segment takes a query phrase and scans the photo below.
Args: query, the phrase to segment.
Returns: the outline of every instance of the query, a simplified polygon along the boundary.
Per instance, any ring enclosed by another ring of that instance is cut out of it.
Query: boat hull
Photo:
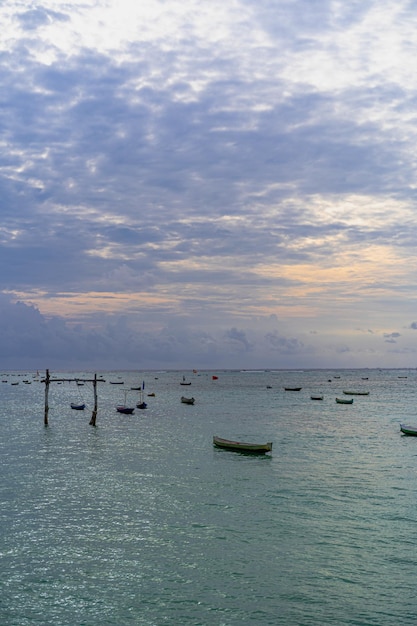
[[[400,429],[403,434],[410,436],[417,436],[417,426],[409,426],[401,424],[400,425]]]
[[[254,454],[264,454],[272,451],[272,441],[265,444],[260,444],[244,442],[233,441],[214,436],[213,441],[214,446],[225,449],[238,452]]]
[[[349,399],[336,398],[336,403],[343,404],[353,404],[353,398],[348,400]]]
[[[71,403],[71,408],[75,410],[84,410],[85,408],[85,404],[81,404]]]
[[[193,405],[195,401],[194,397],[189,398],[182,396],[181,398],[181,402],[186,404]]]
[[[134,408],[122,406],[117,406],[116,408],[117,412],[124,414],[131,414],[134,412]]]

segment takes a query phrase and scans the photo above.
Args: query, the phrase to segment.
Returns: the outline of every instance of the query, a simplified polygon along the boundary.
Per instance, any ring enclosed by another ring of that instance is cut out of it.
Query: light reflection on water
[[[367,624],[378,626],[415,624],[416,608],[413,585],[417,572],[412,542],[417,522],[415,472],[417,457],[417,439],[400,436],[399,421],[411,421],[416,400],[416,372],[410,372],[407,379],[398,379],[398,372],[366,371],[369,380],[362,381],[363,372],[338,372],[342,379],[334,379],[331,372],[221,372],[215,384],[206,372],[191,378],[195,406],[180,404],[182,372],[139,373],[156,397],[147,397],[148,409],[127,417],[116,413],[114,406],[124,400],[121,388],[107,384],[99,385],[99,411],[96,429],[89,426],[92,390],[82,389],[90,411],[76,412],[68,407],[80,392],[69,385],[51,386],[49,427],[43,427],[43,384],[2,388],[1,443],[2,467],[0,624],[15,626],[30,624],[134,624],[147,626],[165,624],[239,625],[244,623],[284,625]],[[272,456],[248,457],[212,447],[212,434],[233,438],[274,442]],[[370,388],[370,396],[356,397],[352,406],[337,405],[334,397],[353,385]],[[122,373],[127,389],[138,382],[138,373]],[[301,384],[302,392],[284,392],[285,384]],[[324,401],[310,401],[310,393],[324,393]],[[136,403],[136,394],[126,394]]]

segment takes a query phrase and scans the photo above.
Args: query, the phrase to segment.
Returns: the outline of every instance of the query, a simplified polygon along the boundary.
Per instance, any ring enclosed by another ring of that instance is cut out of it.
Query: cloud
[[[291,354],[296,353],[303,352],[305,347],[304,344],[295,338],[288,338],[281,336],[277,335],[277,333],[268,333],[265,338],[271,350],[284,354]]]
[[[391,333],[384,333],[384,339],[386,343],[397,343],[397,339],[401,336],[401,334],[397,332],[393,332]]]
[[[54,11],[46,10],[39,7],[38,8],[25,11],[17,15],[17,18],[23,30],[28,31],[35,30],[41,27],[49,24],[54,21],[60,21],[64,22],[70,20],[69,16],[63,13]]]
[[[232,5],[215,0],[203,7],[193,0],[148,3],[75,1],[64,5],[53,0],[44,5],[27,7],[13,3],[0,8],[3,27],[0,38],[2,105],[1,110],[0,205],[0,292],[10,298],[8,307],[31,318],[40,356],[46,345],[43,332],[62,358],[74,359],[71,342],[81,357],[130,362],[136,349],[156,361],[236,364],[239,355],[261,364],[276,355],[290,363],[308,358],[312,364],[351,358],[350,363],[391,362],[391,353],[378,353],[377,336],[392,344],[400,338],[386,329],[407,326],[409,292],[414,290],[413,257],[417,226],[414,203],[416,78],[408,61],[417,45],[410,3],[309,1],[275,3],[240,0]],[[360,352],[359,332],[369,351]],[[17,329],[12,339],[23,350]],[[370,325],[374,332],[353,331]]]

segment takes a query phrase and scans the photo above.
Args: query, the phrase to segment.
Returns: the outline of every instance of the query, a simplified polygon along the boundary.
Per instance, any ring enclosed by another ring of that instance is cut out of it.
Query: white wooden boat
[[[400,429],[403,434],[413,436],[417,436],[417,426],[410,426],[402,424],[400,424]]]
[[[341,398],[337,398],[336,396],[336,403],[343,404],[353,404],[353,398],[349,399]]]
[[[234,441],[214,436],[213,439],[213,444],[218,447],[234,451],[257,454],[264,454],[272,451],[272,442],[270,442],[263,444],[243,442]]]

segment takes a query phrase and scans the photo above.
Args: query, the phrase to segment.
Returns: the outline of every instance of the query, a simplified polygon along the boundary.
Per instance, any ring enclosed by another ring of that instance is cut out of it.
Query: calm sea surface
[[[400,435],[399,423],[417,424],[417,370],[312,371],[216,372],[102,372],[106,382],[98,384],[99,407],[96,428],[89,425],[93,403],[92,385],[50,384],[48,428],[43,426],[44,385],[30,373],[1,373],[0,596],[0,625],[7,626],[45,625],[238,626],[242,624],[300,626],[408,626],[417,624],[417,552],[415,545],[417,526],[417,438]],[[255,457],[213,448],[212,435],[258,442],[274,441],[272,455]],[[129,416],[117,413],[114,405],[125,403],[135,406],[139,393],[129,389],[144,382],[148,408]],[[353,405],[336,405],[335,398],[347,390],[369,390],[369,396],[354,396]],[[50,372],[53,377],[93,377],[91,372]],[[71,410],[70,403],[82,400],[88,405],[84,412]],[[180,403],[181,395],[196,397],[194,406]],[[284,386],[301,386],[301,392],[285,391]],[[324,401],[312,401],[310,395],[323,393]],[[191,386],[180,386],[184,374]]]

